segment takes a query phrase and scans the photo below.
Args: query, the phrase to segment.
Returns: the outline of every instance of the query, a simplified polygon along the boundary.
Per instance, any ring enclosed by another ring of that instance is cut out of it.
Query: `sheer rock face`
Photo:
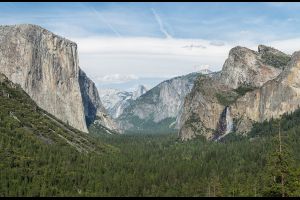
[[[279,118],[282,114],[295,111],[296,109],[300,107],[300,52],[295,52],[292,56],[292,58],[289,64],[279,76],[275,79],[268,82],[261,87],[253,91],[248,93],[242,97],[238,99],[236,103],[232,107],[232,113],[235,118],[239,117],[244,119],[243,121],[249,124],[254,121],[259,123],[272,118]],[[247,132],[247,127],[237,124],[238,128],[241,132]]]
[[[99,96],[98,91],[93,81],[88,78],[85,73],[80,68],[79,73],[79,80],[80,88],[83,100],[84,111],[87,125],[89,126],[89,125],[97,120],[97,122],[106,127],[112,130],[117,130],[117,126],[111,118],[107,114],[106,110],[102,104]]]
[[[85,111],[82,94],[80,89],[79,80],[80,69],[78,63],[77,45],[75,43],[60,37],[36,25],[16,25],[14,26],[0,26],[0,72],[6,75],[13,82],[21,85],[21,86],[37,104],[40,107],[59,119],[84,132],[88,132],[85,117]]]
[[[243,133],[247,132],[252,126],[253,122],[265,120],[293,110],[297,107],[297,98],[292,91],[297,89],[284,86],[289,84],[278,83],[291,67],[292,68],[290,64],[286,66],[292,57],[272,48],[260,45],[257,52],[251,50],[243,47],[236,47],[231,50],[221,72],[211,74],[208,76],[200,76],[196,82],[191,92],[185,99],[183,111],[179,121],[180,128],[179,135],[182,140],[192,139],[197,135],[202,135],[209,139],[215,139],[217,135],[221,136],[225,134],[217,131],[223,129],[219,128],[222,114],[228,105],[230,112],[230,116],[233,120],[233,129],[238,132]],[[250,87],[251,89],[245,93],[241,93],[241,87]],[[287,99],[294,99],[294,103],[290,104],[283,99],[283,95]]]
[[[220,104],[218,100],[215,95],[219,91],[226,91],[230,89],[225,85],[219,83],[220,72],[212,74],[209,76],[205,76],[201,75],[196,81],[191,91],[185,99],[182,113],[178,121],[180,129],[179,134],[182,140],[186,140],[194,138],[197,135],[203,135],[208,138],[212,138],[221,114],[224,110],[224,106]]]

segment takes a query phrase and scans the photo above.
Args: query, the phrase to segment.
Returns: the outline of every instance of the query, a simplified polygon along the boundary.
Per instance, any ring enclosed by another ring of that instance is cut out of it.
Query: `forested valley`
[[[99,153],[92,152],[88,153],[80,153],[70,146],[61,144],[45,144],[36,137],[27,133],[21,133],[16,129],[1,129],[0,140],[1,149],[0,156],[1,160],[0,191],[1,196],[283,196],[298,196],[300,192],[299,180],[300,176],[299,134],[300,110],[294,114],[285,116],[281,121],[281,130],[282,152],[279,151],[279,120],[274,120],[260,124],[256,124],[249,137],[231,135],[221,142],[209,142],[202,138],[186,142],[179,141],[176,134],[152,135],[140,135],[136,134],[128,135],[95,135],[96,140],[100,143],[111,144],[110,151]],[[283,173],[284,182],[282,187],[281,177]]]
[[[300,196],[300,110],[277,119],[255,124],[251,131],[246,137],[232,133],[225,137],[219,142],[209,141],[201,137],[184,142],[179,139],[177,134],[169,133],[157,135],[149,134],[135,134],[111,135],[96,129],[90,130],[90,134],[81,133],[64,124],[36,106],[36,105],[20,87],[5,79],[0,86],[0,172],[0,196]]]

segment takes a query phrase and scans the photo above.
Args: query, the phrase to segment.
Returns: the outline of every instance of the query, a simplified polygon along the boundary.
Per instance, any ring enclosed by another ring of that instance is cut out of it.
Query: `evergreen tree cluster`
[[[58,121],[51,120],[45,112],[38,108],[20,88],[9,87],[9,84],[0,83],[0,196],[300,196],[300,110],[277,119],[255,124],[252,130],[247,137],[237,135],[234,133],[230,134],[220,142],[207,141],[201,137],[185,142],[179,141],[177,134],[169,133],[156,135],[150,134],[137,134],[115,135],[101,134],[95,129],[91,130],[91,135],[83,134]]]

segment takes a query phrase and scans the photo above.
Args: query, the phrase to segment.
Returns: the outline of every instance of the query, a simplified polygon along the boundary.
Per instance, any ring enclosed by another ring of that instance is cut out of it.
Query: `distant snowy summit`
[[[208,69],[201,69],[203,70],[199,70],[198,73],[205,74],[209,74],[214,72]]]
[[[147,92],[147,90],[145,86],[141,85],[139,85],[137,89],[133,92],[133,96],[132,97],[134,101],[136,99]]]
[[[132,91],[134,92],[123,91],[116,89],[99,89],[99,93],[101,101],[102,101],[103,105],[112,118],[117,118],[122,114],[124,110],[130,103],[130,101],[136,100],[139,97],[147,92],[147,90],[145,86],[141,85],[139,85],[136,90]]]

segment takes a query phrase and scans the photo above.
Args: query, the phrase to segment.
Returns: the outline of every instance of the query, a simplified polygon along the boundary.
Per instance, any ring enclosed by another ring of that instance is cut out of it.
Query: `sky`
[[[60,36],[70,39],[78,44],[79,60],[79,65],[96,84],[100,88],[114,88],[128,91],[133,90],[141,83],[149,89],[164,80],[204,69],[215,71],[221,70],[230,49],[236,46],[244,46],[256,51],[259,44],[269,45],[289,54],[300,49],[300,3],[261,3],[257,2],[241,3],[203,3],[199,2],[181,3],[153,3],[116,2],[72,3],[0,3],[0,25],[27,24],[37,24]]]

